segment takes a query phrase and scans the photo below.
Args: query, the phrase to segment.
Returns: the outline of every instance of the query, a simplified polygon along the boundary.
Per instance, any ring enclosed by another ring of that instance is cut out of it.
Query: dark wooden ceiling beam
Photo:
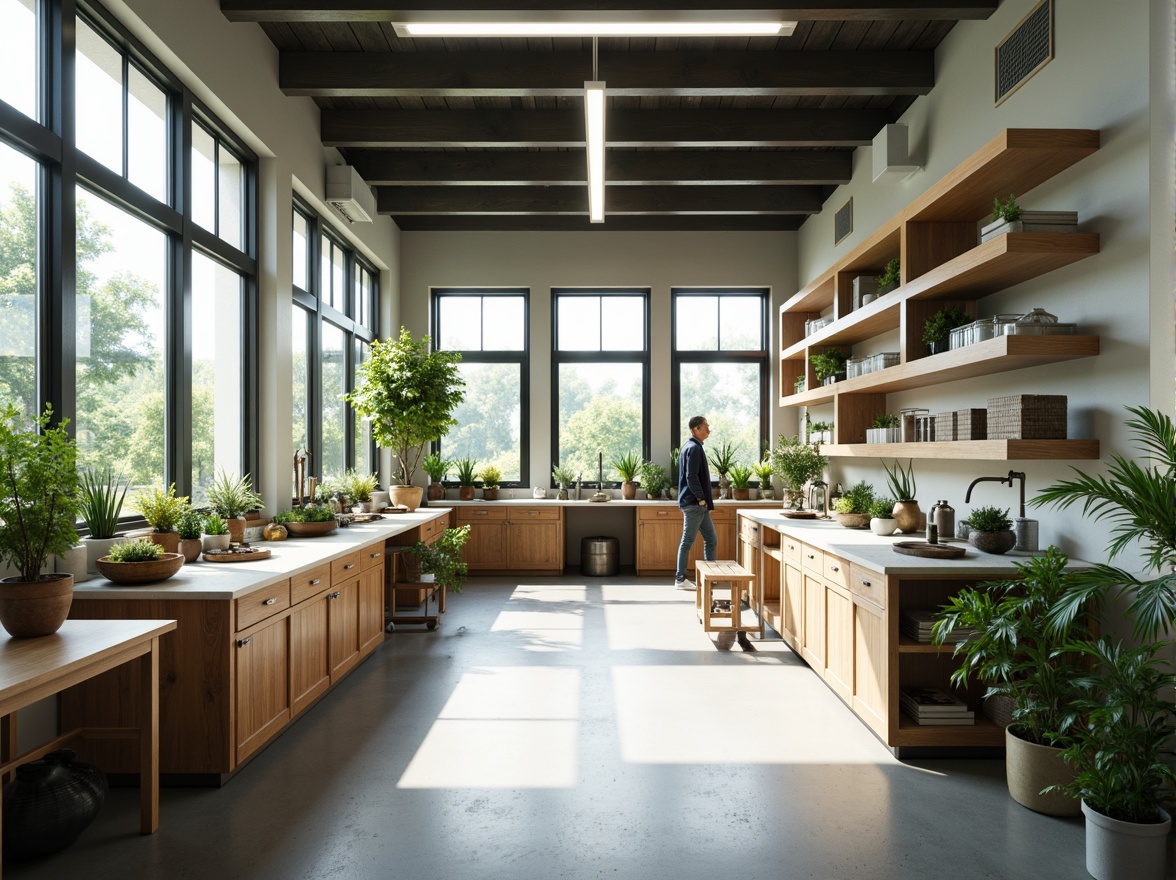
[[[869,144],[881,128],[891,120],[885,110],[664,110],[650,111],[609,109],[606,125],[607,144],[617,147],[853,147]],[[391,111],[334,110],[321,113],[321,133],[324,146],[381,148],[394,147],[581,147],[585,140],[583,112],[559,110]]]
[[[393,0],[349,0],[339,3],[328,0],[221,0],[221,12],[232,21],[371,21],[384,22],[420,20],[459,20],[475,13],[501,11],[502,0],[446,0],[426,6],[398,3]],[[981,20],[989,18],[997,8],[999,0],[810,0],[790,3],[779,0],[738,0],[738,11],[745,18],[761,18],[768,14],[774,19],[790,21],[880,20]],[[546,14],[574,10],[616,14],[611,18],[631,18],[643,13],[660,13],[678,20],[707,20],[719,15],[729,18],[734,11],[731,7],[711,0],[612,0],[570,3],[566,0],[510,0],[510,10],[529,15],[533,20]]]
[[[811,214],[819,212],[824,198],[824,189],[813,186],[714,186],[710,187],[678,186],[610,187],[606,188],[605,202],[607,215],[656,214]],[[512,187],[488,186],[484,187],[377,187],[377,209],[379,213],[400,216],[427,214],[456,215],[471,214],[586,214],[588,210],[587,188],[561,186],[551,187],[529,186]]]
[[[917,95],[929,93],[934,84],[934,52],[692,52],[688,50],[671,52],[608,52],[599,54],[598,70],[610,94],[625,96],[698,96]],[[283,52],[280,57],[279,85],[286,95],[323,97],[492,96],[582,97],[584,80],[592,79],[591,53],[463,52],[429,52],[409,53],[323,52]]]
[[[816,152],[684,151],[607,152],[606,157],[606,178],[610,185],[709,185],[724,184],[765,185],[841,185],[851,180],[852,154],[849,150]],[[476,185],[586,185],[586,158],[583,150],[556,152],[467,152],[350,150],[346,157],[369,185],[463,186]]]
[[[606,216],[605,223],[591,224],[586,216],[558,215],[484,215],[478,216],[428,215],[392,217],[401,230],[408,232],[419,231],[499,231],[506,232],[539,231],[606,232],[668,231],[706,232],[796,231],[805,219],[805,215],[634,215]]]

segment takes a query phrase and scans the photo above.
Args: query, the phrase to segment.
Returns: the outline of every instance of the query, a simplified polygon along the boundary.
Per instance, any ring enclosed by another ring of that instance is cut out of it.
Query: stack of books
[[[962,725],[971,725],[975,723],[974,712],[968,710],[965,703],[952,695],[933,688],[903,688],[900,693],[900,706],[917,724],[931,726]]]
[[[932,644],[932,629],[936,619],[937,612],[929,609],[907,609],[900,612],[900,630],[902,634],[922,644]],[[956,628],[950,632],[943,643],[947,645],[953,645],[958,642],[969,638],[975,633],[972,629]]]
[[[1016,221],[1004,221],[998,220],[987,223],[981,229],[981,239],[982,243],[998,235],[1008,232],[1065,233],[1077,231],[1077,211],[1030,211],[1022,210],[1020,219]]]

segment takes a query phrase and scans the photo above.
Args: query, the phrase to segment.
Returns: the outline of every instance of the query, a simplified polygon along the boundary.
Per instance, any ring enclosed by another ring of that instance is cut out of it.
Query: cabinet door
[[[561,522],[511,522],[508,527],[508,567],[511,571],[534,569],[557,570],[562,568],[562,557],[563,531]]]
[[[825,597],[826,651],[825,679],[830,688],[848,703],[851,699],[853,676],[853,606],[848,592],[827,584]]]
[[[796,565],[786,562],[784,568],[782,609],[783,625],[782,637],[796,650],[800,652],[804,639],[804,583],[801,571]]]
[[[738,546],[738,531],[736,522],[723,516],[716,519],[712,511],[712,519],[717,535],[715,560],[735,560]],[[704,542],[700,532],[696,538],[690,553],[688,565],[692,569],[696,561],[704,557]],[[681,535],[679,524],[679,540]]]
[[[502,570],[508,566],[508,528],[505,520],[472,521],[469,537],[463,548],[463,557],[471,571],[484,570]]]
[[[802,573],[803,580],[804,639],[801,645],[801,654],[814,670],[823,675],[825,667],[825,623],[824,616],[826,587],[822,579],[806,571]]]
[[[365,655],[372,650],[383,640],[384,628],[384,569],[383,565],[365,569],[359,578],[358,597],[358,645],[360,654]]]
[[[340,584],[334,584],[332,591],[328,596],[328,652],[332,684],[349,671],[357,663],[359,651],[358,632],[358,610],[359,580],[357,578]]]
[[[854,709],[885,739],[887,735],[887,676],[888,662],[886,617],[869,602],[854,602]]]
[[[235,640],[236,653],[236,754],[238,763],[258,749],[284,726],[291,718],[288,683],[288,657],[287,620],[283,618]]]
[[[682,536],[682,519],[680,515],[672,515],[668,510],[666,518],[638,520],[635,552],[635,566],[638,574],[648,571],[675,571],[677,563],[677,554]]]
[[[328,689],[331,684],[328,651],[328,599],[325,594],[316,599],[304,601],[290,616],[290,678],[294,715],[298,714]]]

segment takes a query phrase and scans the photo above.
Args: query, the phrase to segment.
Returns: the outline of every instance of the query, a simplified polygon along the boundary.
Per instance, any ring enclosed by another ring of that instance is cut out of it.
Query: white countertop
[[[138,586],[118,585],[100,576],[75,585],[75,594],[88,599],[167,599],[226,600],[239,598],[276,582],[340,558],[357,549],[403,533],[448,511],[448,507],[435,506],[397,515],[386,514],[383,520],[340,528],[328,535],[315,538],[291,538],[278,542],[257,542],[251,545],[271,550],[270,558],[242,563],[210,563],[202,560],[184,565],[176,575],[166,581]]]
[[[528,492],[527,497],[501,498],[495,501],[486,501],[480,498],[468,501],[446,499],[435,503],[451,507],[474,506],[548,506],[595,508],[608,507],[626,507],[677,506],[677,500],[657,500],[641,499],[627,500],[615,497],[606,502],[593,502],[586,500],[596,490],[584,490],[585,500],[559,500],[552,497],[554,493],[549,490],[549,497],[545,499],[537,499],[530,496],[530,490],[513,490],[517,493]],[[780,509],[782,502],[778,500],[742,500],[716,499],[714,503],[716,507],[725,507],[763,509],[771,508]]]
[[[1012,551],[1000,555],[981,552],[967,542],[952,538],[941,543],[967,548],[965,556],[959,559],[939,559],[904,555],[893,551],[892,545],[900,541],[923,541],[923,532],[882,537],[875,535],[868,529],[851,529],[842,526],[834,520],[809,520],[784,518],[781,509],[770,511],[740,508],[737,513],[848,561],[887,575],[971,575],[996,578],[1006,577],[1014,573],[1013,563],[1042,554],[1023,551]],[[1086,568],[1089,562],[1071,558],[1069,568]]]

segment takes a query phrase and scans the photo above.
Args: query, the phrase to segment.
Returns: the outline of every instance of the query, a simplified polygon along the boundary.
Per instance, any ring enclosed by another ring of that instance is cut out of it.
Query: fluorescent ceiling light
[[[605,122],[604,112],[605,81],[586,81],[585,87],[586,144],[590,223],[604,223],[604,178]]]
[[[403,37],[657,37],[784,36],[792,35],[796,22],[712,21],[559,21],[537,22],[483,21],[479,22],[437,22],[393,23],[396,34]]]

